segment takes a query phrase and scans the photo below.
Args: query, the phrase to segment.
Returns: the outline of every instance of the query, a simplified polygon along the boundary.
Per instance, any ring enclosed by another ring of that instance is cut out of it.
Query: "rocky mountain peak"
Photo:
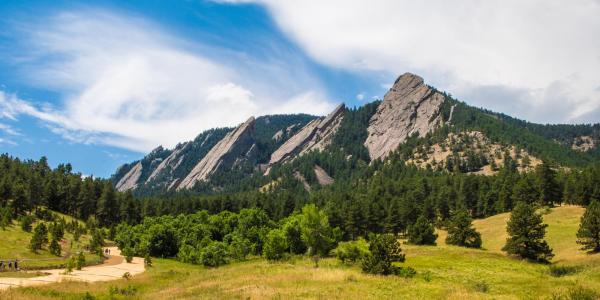
[[[397,78],[394,84],[385,95],[383,100],[370,120],[368,130],[368,136],[364,144],[367,148],[372,160],[384,158],[408,138],[417,132],[421,137],[441,125],[440,109],[444,99],[443,95],[424,84],[423,78],[410,73],[405,73]]]

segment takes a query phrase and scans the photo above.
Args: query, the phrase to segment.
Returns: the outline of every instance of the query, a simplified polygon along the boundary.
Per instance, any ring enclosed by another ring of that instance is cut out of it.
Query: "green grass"
[[[549,225],[548,240],[557,255],[555,264],[576,266],[576,271],[557,277],[552,275],[548,265],[532,263],[508,257],[499,250],[503,246],[506,214],[476,221],[476,227],[482,232],[485,250],[469,249],[445,245],[443,241],[444,232],[440,232],[438,246],[403,246],[407,259],[402,265],[413,267],[419,273],[413,278],[408,279],[392,276],[387,277],[362,274],[359,265],[350,266],[342,264],[332,258],[321,260],[319,268],[315,269],[311,260],[304,257],[294,257],[288,261],[279,263],[270,263],[260,258],[253,258],[245,262],[238,262],[215,269],[209,269],[165,259],[155,259],[153,267],[129,280],[119,280],[94,284],[71,282],[10,290],[0,294],[0,299],[82,299],[86,292],[98,299],[342,299],[543,299],[563,297],[573,294],[600,297],[600,255],[588,255],[578,250],[574,237],[583,209],[575,207],[559,207],[543,217]]]

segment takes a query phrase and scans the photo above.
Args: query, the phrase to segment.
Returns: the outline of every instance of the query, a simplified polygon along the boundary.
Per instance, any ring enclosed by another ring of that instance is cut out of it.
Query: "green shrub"
[[[359,239],[355,241],[343,242],[339,243],[338,247],[334,251],[335,255],[341,262],[346,263],[354,263],[361,260],[369,254],[369,246],[367,242],[363,238],[359,238]]]
[[[77,270],[81,270],[85,265],[85,257],[84,253],[80,251],[77,255],[76,261],[75,262],[75,266]]]
[[[251,242],[247,239],[242,237],[238,234],[234,234],[231,238],[231,241],[229,245],[229,252],[232,258],[239,260],[245,260],[250,253],[252,249]]]
[[[578,270],[578,268],[574,266],[566,266],[550,265],[549,268],[549,272],[551,276],[556,277],[560,277],[576,273]]]
[[[272,229],[267,235],[267,237],[263,247],[263,256],[268,260],[282,260],[285,256],[286,250],[288,247],[284,230],[278,229]]]
[[[204,247],[200,253],[200,260],[204,266],[213,267],[217,267],[228,263],[228,259],[229,255],[227,249],[227,245],[222,242],[212,241],[208,246]]]
[[[437,234],[435,233],[433,225],[429,222],[425,216],[420,216],[415,223],[408,228],[408,242],[412,244],[421,245],[436,245]]]

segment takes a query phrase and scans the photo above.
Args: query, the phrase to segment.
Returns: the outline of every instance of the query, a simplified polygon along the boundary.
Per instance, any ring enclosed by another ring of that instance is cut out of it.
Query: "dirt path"
[[[86,267],[81,270],[73,270],[73,272],[67,275],[63,274],[65,269],[44,270],[45,273],[49,273],[49,275],[29,278],[22,278],[0,277],[0,290],[7,289],[11,287],[28,286],[38,285],[72,280],[73,281],[83,281],[87,282],[106,281],[122,278],[124,273],[129,272],[132,276],[144,272],[144,263],[143,258],[134,257],[132,263],[127,263],[117,247],[108,247],[111,254],[107,260],[101,265]]]

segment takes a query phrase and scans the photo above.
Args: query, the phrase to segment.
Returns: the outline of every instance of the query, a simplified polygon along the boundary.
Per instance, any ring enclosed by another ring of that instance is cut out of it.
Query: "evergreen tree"
[[[61,254],[61,249],[60,245],[55,237],[53,237],[48,248],[49,252],[52,254],[56,256],[60,256]]]
[[[592,252],[600,252],[600,201],[594,199],[587,208],[584,214],[581,218],[581,221],[579,229],[577,233],[577,243],[583,245],[582,250],[589,250]]]
[[[369,246],[369,253],[364,257],[362,265],[362,270],[366,273],[386,275],[397,273],[398,269],[399,268],[393,265],[394,262],[404,262],[405,257],[400,246],[400,242],[396,239],[395,235],[389,234],[380,234],[372,236]]]
[[[35,227],[33,235],[30,241],[30,246],[29,244],[30,249],[34,252],[41,249],[48,241],[47,234],[48,234],[47,229],[44,223],[40,223]]]
[[[519,256],[528,259],[541,262],[548,262],[554,256],[552,250],[544,239],[547,224],[543,224],[542,216],[536,212],[533,206],[519,201],[513,210],[507,225],[508,238],[505,245],[502,250],[510,254]]]
[[[550,164],[544,161],[536,170],[538,181],[540,193],[540,199],[542,204],[546,205],[553,206],[555,202],[560,202],[562,198],[561,188],[556,178],[556,173]]]
[[[435,232],[433,225],[429,222],[425,216],[421,215],[413,225],[409,226],[408,233],[408,242],[412,244],[421,245],[436,245],[437,234]]]
[[[446,243],[454,245],[467,247],[472,248],[477,248],[481,247],[481,235],[473,228],[471,223],[472,221],[466,210],[460,210],[455,213],[452,217],[450,221],[450,225],[448,227],[448,234],[446,239]]]
[[[113,224],[118,221],[118,210],[115,190],[111,183],[108,182],[104,184],[104,186],[102,193],[97,205],[97,213],[96,213],[100,226],[108,226]]]

